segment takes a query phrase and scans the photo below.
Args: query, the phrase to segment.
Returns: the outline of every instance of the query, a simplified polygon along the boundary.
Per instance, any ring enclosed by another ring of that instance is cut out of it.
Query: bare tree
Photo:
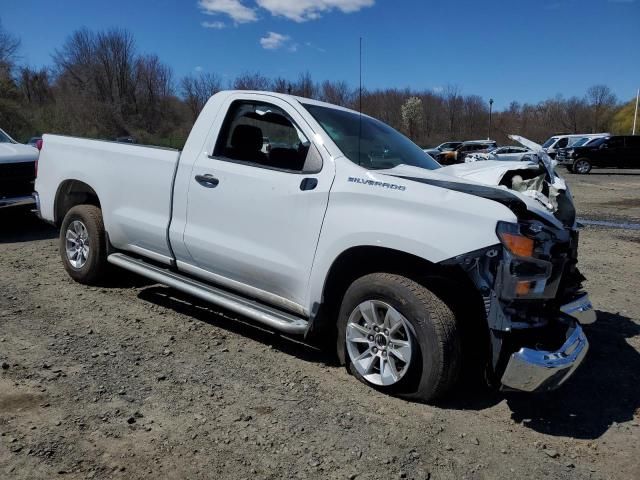
[[[297,82],[293,85],[292,94],[299,96],[306,98],[316,98],[317,88],[312,79],[311,75],[308,71],[300,75]]]
[[[321,84],[319,98],[326,102],[342,106],[347,106],[353,102],[355,93],[346,82],[342,81],[333,82],[329,81],[326,81]]]
[[[222,90],[222,81],[218,75],[211,73],[205,73],[198,75],[190,75],[182,79],[181,84],[181,89],[182,95],[195,121],[200,112],[209,98],[216,93]]]
[[[21,67],[19,71],[17,78],[19,89],[23,97],[29,105],[42,106],[53,100],[53,93],[49,71],[45,68],[38,70],[28,67]]]
[[[252,90],[265,91],[269,89],[270,83],[269,79],[265,77],[258,72],[253,73],[245,72],[235,79],[232,84],[232,88],[239,90]]]
[[[447,85],[444,90],[443,95],[446,110],[448,125],[448,132],[451,137],[455,137],[458,132],[458,127],[457,122],[461,112],[463,104],[460,88],[456,85]]]
[[[281,77],[276,77],[271,83],[271,90],[275,92],[282,93],[291,93],[292,89],[292,84],[285,79]]]
[[[592,131],[597,132],[604,129],[604,119],[608,116],[610,117],[613,108],[617,102],[616,97],[608,86],[600,84],[601,85],[595,85],[589,88],[586,95],[592,111],[593,119]]]
[[[17,53],[21,44],[20,39],[12,35],[4,29],[0,21],[0,74],[6,75],[8,76],[17,59]]]

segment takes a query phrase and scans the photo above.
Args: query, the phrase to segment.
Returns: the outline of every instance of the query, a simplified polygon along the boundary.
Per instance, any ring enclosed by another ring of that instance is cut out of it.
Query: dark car
[[[571,172],[579,174],[586,174],[590,172],[593,167],[610,168],[640,168],[640,136],[610,136],[597,139],[584,146],[570,148],[560,149],[557,154],[557,160],[559,165],[563,165]]]
[[[487,152],[496,148],[498,144],[492,140],[475,140],[473,141],[467,141],[458,146],[455,150],[442,152],[437,158],[438,162],[443,165],[449,165],[459,163],[464,163],[466,155],[473,152]]]

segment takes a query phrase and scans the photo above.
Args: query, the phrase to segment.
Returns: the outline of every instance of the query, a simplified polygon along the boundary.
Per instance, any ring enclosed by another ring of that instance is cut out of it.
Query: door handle
[[[206,175],[197,175],[195,176],[195,180],[201,185],[207,188],[214,188],[219,184],[219,180],[213,176],[209,174],[204,174]]]
[[[300,189],[303,191],[311,190],[315,189],[318,183],[318,182],[317,178],[307,178],[303,179],[300,185]]]

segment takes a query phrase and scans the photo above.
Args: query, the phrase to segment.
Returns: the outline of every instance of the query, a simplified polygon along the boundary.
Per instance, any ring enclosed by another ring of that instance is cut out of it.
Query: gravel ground
[[[21,212],[1,214],[0,224],[0,478],[350,478],[479,479],[483,478],[640,479],[640,362],[639,231],[586,227],[581,233],[581,265],[600,320],[586,329],[592,346],[585,364],[562,390],[541,396],[508,395],[462,388],[437,407],[411,403],[379,394],[351,378],[328,353],[270,332],[173,291],[122,272],[115,286],[91,289],[72,282],[63,271],[57,252],[56,231]],[[640,174],[598,172],[584,177],[568,175],[582,218],[640,220]]]

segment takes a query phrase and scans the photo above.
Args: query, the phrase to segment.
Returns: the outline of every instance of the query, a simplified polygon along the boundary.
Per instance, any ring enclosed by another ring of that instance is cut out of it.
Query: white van
[[[579,134],[557,135],[551,137],[543,143],[542,147],[551,158],[555,158],[558,149],[570,147],[584,139],[592,139],[610,136],[610,133],[598,133],[594,134]]]

